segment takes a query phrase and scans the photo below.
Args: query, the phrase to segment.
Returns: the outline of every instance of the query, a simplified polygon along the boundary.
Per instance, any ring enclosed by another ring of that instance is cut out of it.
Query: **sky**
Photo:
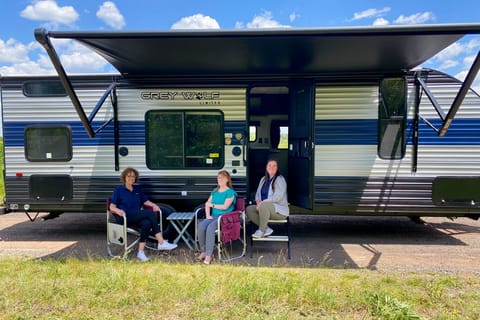
[[[415,0],[389,1],[367,0],[362,1],[348,0],[245,0],[241,1],[229,0],[116,0],[112,1],[96,0],[0,0],[0,76],[56,73],[46,53],[34,39],[34,29],[43,27],[49,31],[56,30],[67,31],[74,30],[85,31],[199,29],[211,28],[217,29],[282,28],[309,28],[363,26],[389,26],[421,24],[464,23],[480,23],[480,0]],[[480,48],[480,34],[465,38],[447,48],[422,66],[439,70],[463,80]],[[94,73],[117,72],[104,59],[74,41],[52,39],[67,73]],[[480,78],[478,74],[473,87],[480,93]]]

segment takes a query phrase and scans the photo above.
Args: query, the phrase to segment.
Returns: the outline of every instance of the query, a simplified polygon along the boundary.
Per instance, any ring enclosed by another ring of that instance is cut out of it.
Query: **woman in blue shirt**
[[[136,184],[139,178],[138,170],[132,168],[126,168],[122,173],[120,179],[123,184],[115,188],[111,200],[109,210],[120,217],[127,217],[127,225],[134,225],[140,227],[140,237],[137,256],[141,261],[147,261],[148,259],[144,252],[145,244],[151,231],[154,235],[158,242],[158,250],[171,250],[177,247],[177,244],[172,244],[163,239],[159,226],[157,216],[153,213],[161,211],[158,206],[147,198],[140,186]],[[153,211],[146,210],[142,210],[143,204],[152,207]]]
[[[223,170],[217,174],[217,186],[211,193],[205,205],[205,210],[206,218],[199,223],[198,228],[198,239],[201,252],[197,259],[206,264],[210,264],[212,259],[213,252],[215,244],[215,233],[218,227],[218,219],[220,215],[233,211],[235,204],[237,193],[233,190],[231,176],[227,171]]]

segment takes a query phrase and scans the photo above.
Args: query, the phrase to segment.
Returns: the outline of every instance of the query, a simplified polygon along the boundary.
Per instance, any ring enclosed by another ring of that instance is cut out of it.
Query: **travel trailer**
[[[232,174],[234,186],[240,195],[252,200],[268,159],[277,159],[288,184],[288,194],[292,213],[338,215],[353,215],[470,217],[478,219],[480,212],[480,97],[471,87],[480,67],[480,51],[476,56],[468,74],[463,82],[441,72],[417,67],[466,35],[477,36],[480,32],[480,24],[308,29],[167,31],[149,32],[96,32],[35,30],[35,38],[44,47],[57,71],[56,76],[9,76],[0,78],[3,121],[6,211],[24,211],[33,219],[38,212],[48,212],[53,216],[66,212],[104,212],[107,199],[118,184],[121,171],[129,166],[140,171],[140,182],[149,197],[167,210],[190,210],[206,199],[215,185],[218,170],[227,170]],[[84,75],[67,75],[51,39],[69,39],[79,42],[103,57],[118,70],[118,74]]]

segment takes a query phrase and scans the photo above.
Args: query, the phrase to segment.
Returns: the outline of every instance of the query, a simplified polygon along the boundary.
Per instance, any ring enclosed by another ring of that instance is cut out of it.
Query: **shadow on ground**
[[[246,256],[233,262],[237,264],[260,266],[277,266],[355,268],[379,269],[380,262],[402,255],[409,256],[413,253],[439,247],[468,245],[457,236],[468,234],[480,234],[479,223],[462,220],[451,221],[444,218],[431,218],[435,221],[421,224],[416,223],[405,217],[360,217],[292,215],[291,220],[292,231],[291,252],[292,258],[288,260],[285,243],[262,242],[256,243],[252,253],[248,247]],[[13,213],[0,216],[0,256],[28,256],[36,258],[46,258],[63,259],[71,257],[82,259],[107,259],[105,213],[66,213],[55,219],[45,221],[40,218],[31,223],[23,213]],[[151,260],[194,263],[194,254],[181,242],[179,248],[171,252],[149,252]],[[238,245],[233,250],[240,250]]]

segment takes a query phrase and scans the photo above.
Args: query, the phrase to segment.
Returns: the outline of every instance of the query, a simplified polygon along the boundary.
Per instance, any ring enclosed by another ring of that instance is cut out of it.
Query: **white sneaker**
[[[257,229],[252,235],[253,238],[263,238],[264,236],[264,232],[263,232],[259,229]]]
[[[177,246],[177,244],[173,244],[168,242],[169,241],[164,240],[162,244],[158,244],[158,250],[171,250],[176,248]]]
[[[144,251],[140,251],[137,253],[137,257],[140,261],[145,262],[149,260],[147,256],[145,255]]]
[[[264,236],[265,237],[267,237],[273,234],[273,229],[272,229],[268,227],[265,229]]]

